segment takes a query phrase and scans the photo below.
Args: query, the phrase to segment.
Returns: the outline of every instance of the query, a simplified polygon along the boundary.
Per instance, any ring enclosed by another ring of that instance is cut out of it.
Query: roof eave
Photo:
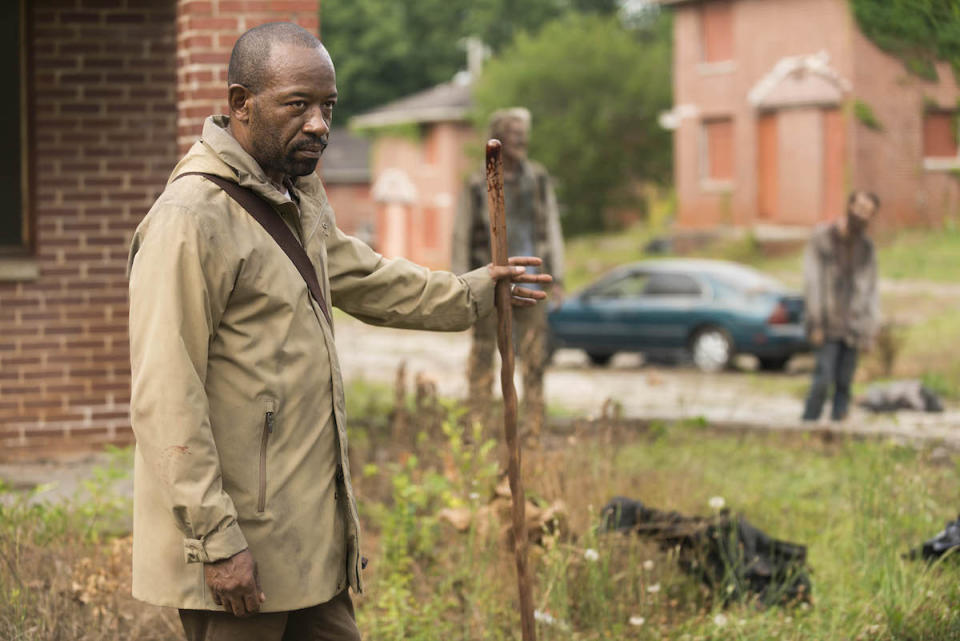
[[[439,107],[422,109],[373,112],[356,116],[350,119],[349,124],[350,129],[371,129],[408,124],[419,124],[450,121],[469,121],[469,109],[462,107]]]

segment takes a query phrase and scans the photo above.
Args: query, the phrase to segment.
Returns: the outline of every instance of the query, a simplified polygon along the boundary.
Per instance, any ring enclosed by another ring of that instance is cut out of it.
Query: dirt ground
[[[809,429],[801,423],[802,397],[813,363],[812,356],[794,358],[786,373],[755,372],[748,358],[738,361],[738,369],[718,374],[704,374],[687,365],[670,366],[645,364],[641,355],[619,353],[608,366],[594,367],[580,350],[558,350],[546,373],[545,386],[547,402],[554,414],[588,416],[598,414],[609,399],[619,404],[626,418],[661,418],[666,420],[702,418],[712,422],[764,426],[774,429]],[[408,376],[423,374],[434,381],[441,396],[460,398],[466,396],[466,365],[471,339],[470,332],[438,333],[371,327],[342,315],[336,320],[336,336],[344,377],[393,384],[398,366],[405,362]],[[904,411],[880,417],[854,407],[848,420],[834,429],[960,442],[960,408],[950,407],[941,415]],[[518,390],[523,388],[517,375]]]

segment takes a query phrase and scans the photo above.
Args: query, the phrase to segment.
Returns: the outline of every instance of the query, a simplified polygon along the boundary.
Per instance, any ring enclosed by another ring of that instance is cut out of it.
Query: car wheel
[[[790,357],[762,357],[758,359],[760,369],[766,371],[783,371],[786,367]]]
[[[727,368],[733,357],[733,344],[727,332],[718,327],[708,327],[698,331],[691,342],[692,359],[697,367],[703,372],[717,372]]]
[[[591,363],[597,366],[605,366],[611,361],[613,354],[605,353],[595,353],[587,352],[587,355]]]

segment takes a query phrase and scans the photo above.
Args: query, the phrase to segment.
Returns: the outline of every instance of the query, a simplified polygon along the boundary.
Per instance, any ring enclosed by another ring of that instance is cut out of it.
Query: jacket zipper
[[[274,412],[268,409],[265,414],[261,443],[259,465],[259,491],[257,509],[258,513],[262,513],[265,509],[266,491],[266,477],[267,449],[269,440],[269,436],[273,433],[275,425]]]

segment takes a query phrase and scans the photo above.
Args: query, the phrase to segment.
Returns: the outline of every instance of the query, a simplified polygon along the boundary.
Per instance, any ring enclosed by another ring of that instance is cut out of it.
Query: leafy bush
[[[534,35],[522,34],[487,66],[475,93],[479,123],[484,123],[491,112],[499,108],[518,105],[528,107],[534,116],[529,155],[545,165],[557,182],[559,201],[565,206],[564,231],[570,235],[603,228],[605,216],[617,209],[638,206],[636,186],[638,182],[669,182],[673,163],[671,134],[658,125],[658,114],[672,106],[671,64],[671,19],[665,12],[630,30],[617,19],[573,14],[551,22]]]
[[[926,79],[936,81],[937,75],[933,64],[937,59],[952,63],[956,75],[960,79],[960,5],[954,0],[850,0],[854,14],[862,32],[880,48],[900,58],[909,71]]]

